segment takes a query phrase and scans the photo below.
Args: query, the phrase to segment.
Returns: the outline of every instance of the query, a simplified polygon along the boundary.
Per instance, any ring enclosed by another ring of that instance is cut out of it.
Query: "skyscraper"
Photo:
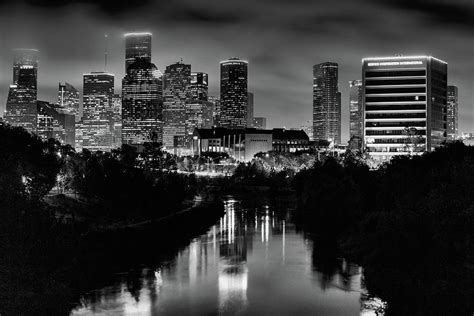
[[[38,60],[37,56],[38,52],[36,49],[14,49],[13,74],[13,83],[10,87],[6,105],[5,122],[10,125],[23,127],[30,132],[35,132],[37,123],[37,80]]]
[[[220,126],[220,116],[221,108],[220,97],[218,96],[208,96],[208,100],[211,104],[213,113],[212,112],[213,120],[213,126]]]
[[[453,140],[457,139],[458,133],[458,87],[450,84],[447,88],[447,135],[448,139]]]
[[[252,92],[248,92],[248,97],[247,116],[247,127],[251,128],[252,126],[253,128],[254,110],[254,95]]]
[[[163,95],[164,99],[163,114],[164,123],[163,132],[163,143],[167,150],[171,150],[184,146],[184,144],[186,133],[186,104],[192,97],[190,86],[191,78],[191,67],[192,66],[181,61],[167,66],[163,78]]]
[[[112,99],[112,120],[110,121],[111,127],[113,131],[113,147],[116,148],[120,148],[122,145],[122,99],[121,95],[115,93]]]
[[[13,50],[14,54],[13,71],[13,85],[18,85],[20,74],[20,70],[26,66],[32,66],[32,75],[35,79],[30,82],[34,85],[33,88],[37,90],[37,81],[38,61],[38,57],[39,51],[36,49],[27,49],[19,48]]]
[[[190,87],[191,99],[187,101],[186,108],[186,136],[187,134],[186,144],[191,144],[191,139],[195,128],[211,128],[213,124],[213,104],[208,101],[208,76],[206,73],[198,72],[192,72],[191,75]]]
[[[221,101],[220,126],[230,128],[245,128],[247,124],[248,88],[248,62],[237,58],[231,58],[220,62],[221,74],[221,82],[220,86],[221,92]]]
[[[58,140],[62,144],[67,144],[73,147],[75,146],[75,116],[66,112],[58,105],[50,104],[49,102],[41,101],[37,101],[37,125],[36,134],[45,141],[51,138]]]
[[[123,144],[134,145],[140,145],[149,142],[163,143],[163,109],[162,86],[162,76],[154,64],[151,63],[146,59],[137,58],[134,63],[129,66],[127,73],[122,82],[122,140]]]
[[[338,89],[338,63],[326,62],[324,63],[318,64],[313,67],[313,138],[316,140],[323,140],[332,141],[336,144],[341,143],[341,98]]]
[[[350,140],[359,150],[362,146],[363,132],[363,128],[364,120],[363,113],[362,90],[362,80],[353,80],[349,81],[350,93],[349,105],[350,111]]]
[[[125,73],[129,66],[134,63],[137,58],[143,59],[149,63],[151,63],[151,53],[152,37],[152,33],[146,32],[135,32],[133,33],[127,33],[123,36],[125,36]]]
[[[79,91],[74,87],[67,82],[63,84],[59,83],[58,96],[58,101],[57,103],[63,111],[65,113],[74,115],[76,121],[80,121],[80,101],[79,103],[80,98]]]
[[[112,102],[112,98],[114,94],[114,75],[103,72],[92,72],[83,76],[83,115],[80,121],[76,126],[76,150],[87,149],[93,151],[110,151],[113,147],[113,132],[110,127],[110,121],[113,111]]]
[[[362,71],[363,79],[363,99],[365,120],[364,135],[364,145],[368,153],[376,160],[385,161],[396,155],[402,155],[430,151],[439,146],[446,138],[447,78],[447,63],[430,56],[398,56],[382,58],[364,58]]]

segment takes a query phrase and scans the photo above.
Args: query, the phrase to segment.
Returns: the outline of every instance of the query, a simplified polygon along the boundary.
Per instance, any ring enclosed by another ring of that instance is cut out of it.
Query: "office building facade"
[[[349,82],[350,93],[349,100],[350,122],[349,130],[350,132],[350,141],[355,149],[362,149],[363,130],[364,120],[363,112],[362,91],[362,80],[353,80]]]
[[[152,33],[148,32],[135,32],[131,33],[125,33],[125,70],[126,74],[129,66],[134,63],[137,58],[143,59],[149,63],[151,63],[152,36]]]
[[[122,143],[129,145],[141,145],[148,142],[163,143],[163,119],[162,74],[157,70],[156,66],[145,59],[137,59],[134,63],[129,66],[127,73],[122,82],[122,102],[121,106],[122,116]]]
[[[13,72],[13,83],[9,88],[4,119],[5,123],[15,126],[22,127],[30,132],[35,132],[37,124],[37,85],[38,63],[38,51],[35,49],[14,49]]]
[[[316,140],[324,140],[332,142],[335,144],[340,144],[341,140],[341,96],[338,90],[338,63],[326,62],[313,66],[313,138]]]
[[[220,126],[228,128],[245,128],[247,125],[248,88],[248,62],[237,58],[231,58],[220,62],[221,80],[220,84],[221,100],[221,106],[219,122]]]
[[[113,132],[110,127],[110,121],[113,113],[112,100],[114,93],[114,75],[109,73],[101,72],[92,72],[83,75],[83,115],[81,119],[76,125],[76,150],[79,151],[86,149],[92,151],[109,151],[113,148]]]
[[[75,87],[67,82],[63,84],[59,83],[58,94],[58,99],[57,104],[64,112],[75,116],[75,121],[79,121],[81,117],[80,112],[80,96],[79,92]]]
[[[173,151],[177,148],[181,148],[185,146],[184,141],[186,134],[186,108],[187,104],[192,98],[190,86],[191,80],[191,65],[179,62],[167,66],[163,78],[163,95],[164,99],[163,114],[164,123],[163,132],[163,143],[166,150]]]
[[[403,57],[398,56],[382,58],[369,58],[363,59],[363,74],[364,134],[364,148],[375,160],[386,161],[396,155],[417,154],[435,149],[447,138],[447,63],[430,56],[409,56]]]

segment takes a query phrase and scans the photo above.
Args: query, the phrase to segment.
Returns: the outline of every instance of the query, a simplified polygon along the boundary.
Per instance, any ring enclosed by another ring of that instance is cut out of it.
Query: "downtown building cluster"
[[[34,49],[19,49],[14,51],[13,80],[7,101],[4,121],[10,125],[22,127],[44,139],[54,138],[65,144],[69,144],[78,151],[85,149],[91,151],[110,151],[123,145],[135,146],[140,151],[147,142],[161,144],[165,150],[180,155],[196,154],[193,148],[194,129],[209,129],[220,127],[228,129],[231,134],[235,128],[241,130],[248,128],[266,129],[266,118],[252,116],[254,112],[253,94],[248,91],[248,62],[237,58],[231,58],[220,63],[221,73],[221,96],[212,96],[208,94],[209,77],[207,73],[191,71],[191,65],[181,61],[168,65],[162,73],[152,62],[152,33],[146,32],[125,34],[125,75],[121,81],[121,94],[115,94],[116,79],[114,74],[104,71],[94,71],[83,74],[82,103],[78,90],[69,83],[59,84],[57,104],[37,100],[38,51]]]
[[[213,96],[208,93],[209,77],[207,73],[195,71],[182,60],[169,65],[161,72],[152,62],[152,33],[125,33],[125,75],[121,81],[121,94],[115,94],[116,76],[103,70],[83,74],[82,103],[79,91],[68,83],[59,83],[57,103],[37,100],[38,72],[38,51],[34,49],[14,49],[13,78],[7,100],[4,121],[9,124],[22,127],[44,139],[54,138],[78,150],[110,151],[123,145],[135,146],[139,151],[147,143],[161,144],[165,150],[178,155],[199,155],[206,151],[226,153],[239,160],[250,160],[253,152],[308,150],[311,144],[318,148],[325,143],[332,147],[341,146],[341,116],[342,100],[339,88],[339,64],[332,62],[321,63],[313,66],[313,117],[300,130],[266,130],[266,117],[254,117],[254,94],[248,91],[248,62],[238,58],[230,58],[220,62],[220,96]],[[394,156],[431,151],[446,141],[458,138],[458,88],[448,84],[448,63],[430,56],[394,56],[362,59],[361,78],[349,81],[349,147],[364,151],[377,160],[385,161]]]

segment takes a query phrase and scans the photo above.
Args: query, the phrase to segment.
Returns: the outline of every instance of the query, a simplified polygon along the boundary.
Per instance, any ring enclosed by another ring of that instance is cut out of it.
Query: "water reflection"
[[[162,263],[156,267],[139,267],[122,275],[117,276],[117,284],[85,294],[80,305],[72,311],[73,315],[94,314],[98,315],[133,314],[147,315],[158,314],[182,315],[219,314],[296,314],[355,315],[370,312],[367,295],[361,280],[362,271],[359,267],[327,254],[328,249],[322,251],[295,229],[289,218],[290,210],[273,206],[243,207],[239,201],[230,200],[225,203],[226,213],[207,233],[193,240],[187,248],[180,251],[172,261]]]

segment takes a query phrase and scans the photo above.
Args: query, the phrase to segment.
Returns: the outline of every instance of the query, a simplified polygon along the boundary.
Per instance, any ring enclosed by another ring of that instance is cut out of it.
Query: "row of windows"
[[[366,122],[366,127],[423,127],[427,126],[425,121],[420,121],[422,122]]]
[[[423,110],[427,107],[423,104],[391,104],[387,105],[366,105],[366,109],[367,111],[374,110]]]
[[[366,119],[375,119],[379,118],[384,119],[405,118],[425,118],[427,114],[423,113],[372,113],[367,113],[366,115]]]
[[[388,139],[388,138],[386,139],[375,139],[374,142],[376,144],[401,144],[410,143],[411,140],[410,140],[406,138],[392,139]]]
[[[367,130],[366,133],[367,136],[379,136],[398,135],[405,135],[405,131],[403,130]],[[418,135],[426,135],[426,131],[424,130],[417,130],[416,133]]]
[[[366,102],[398,102],[417,101],[426,101],[426,96],[395,96],[393,97],[366,97]]]
[[[427,71],[423,70],[405,70],[403,71],[367,71],[365,75],[367,78],[382,77],[393,77],[412,76],[425,76]]]
[[[426,84],[426,79],[393,79],[389,80],[366,80],[365,86],[369,86],[390,85],[400,85],[421,84]]]
[[[426,88],[424,87],[415,87],[413,88],[389,88],[373,89],[367,88],[366,90],[366,94],[372,94],[391,93],[426,93]]]

